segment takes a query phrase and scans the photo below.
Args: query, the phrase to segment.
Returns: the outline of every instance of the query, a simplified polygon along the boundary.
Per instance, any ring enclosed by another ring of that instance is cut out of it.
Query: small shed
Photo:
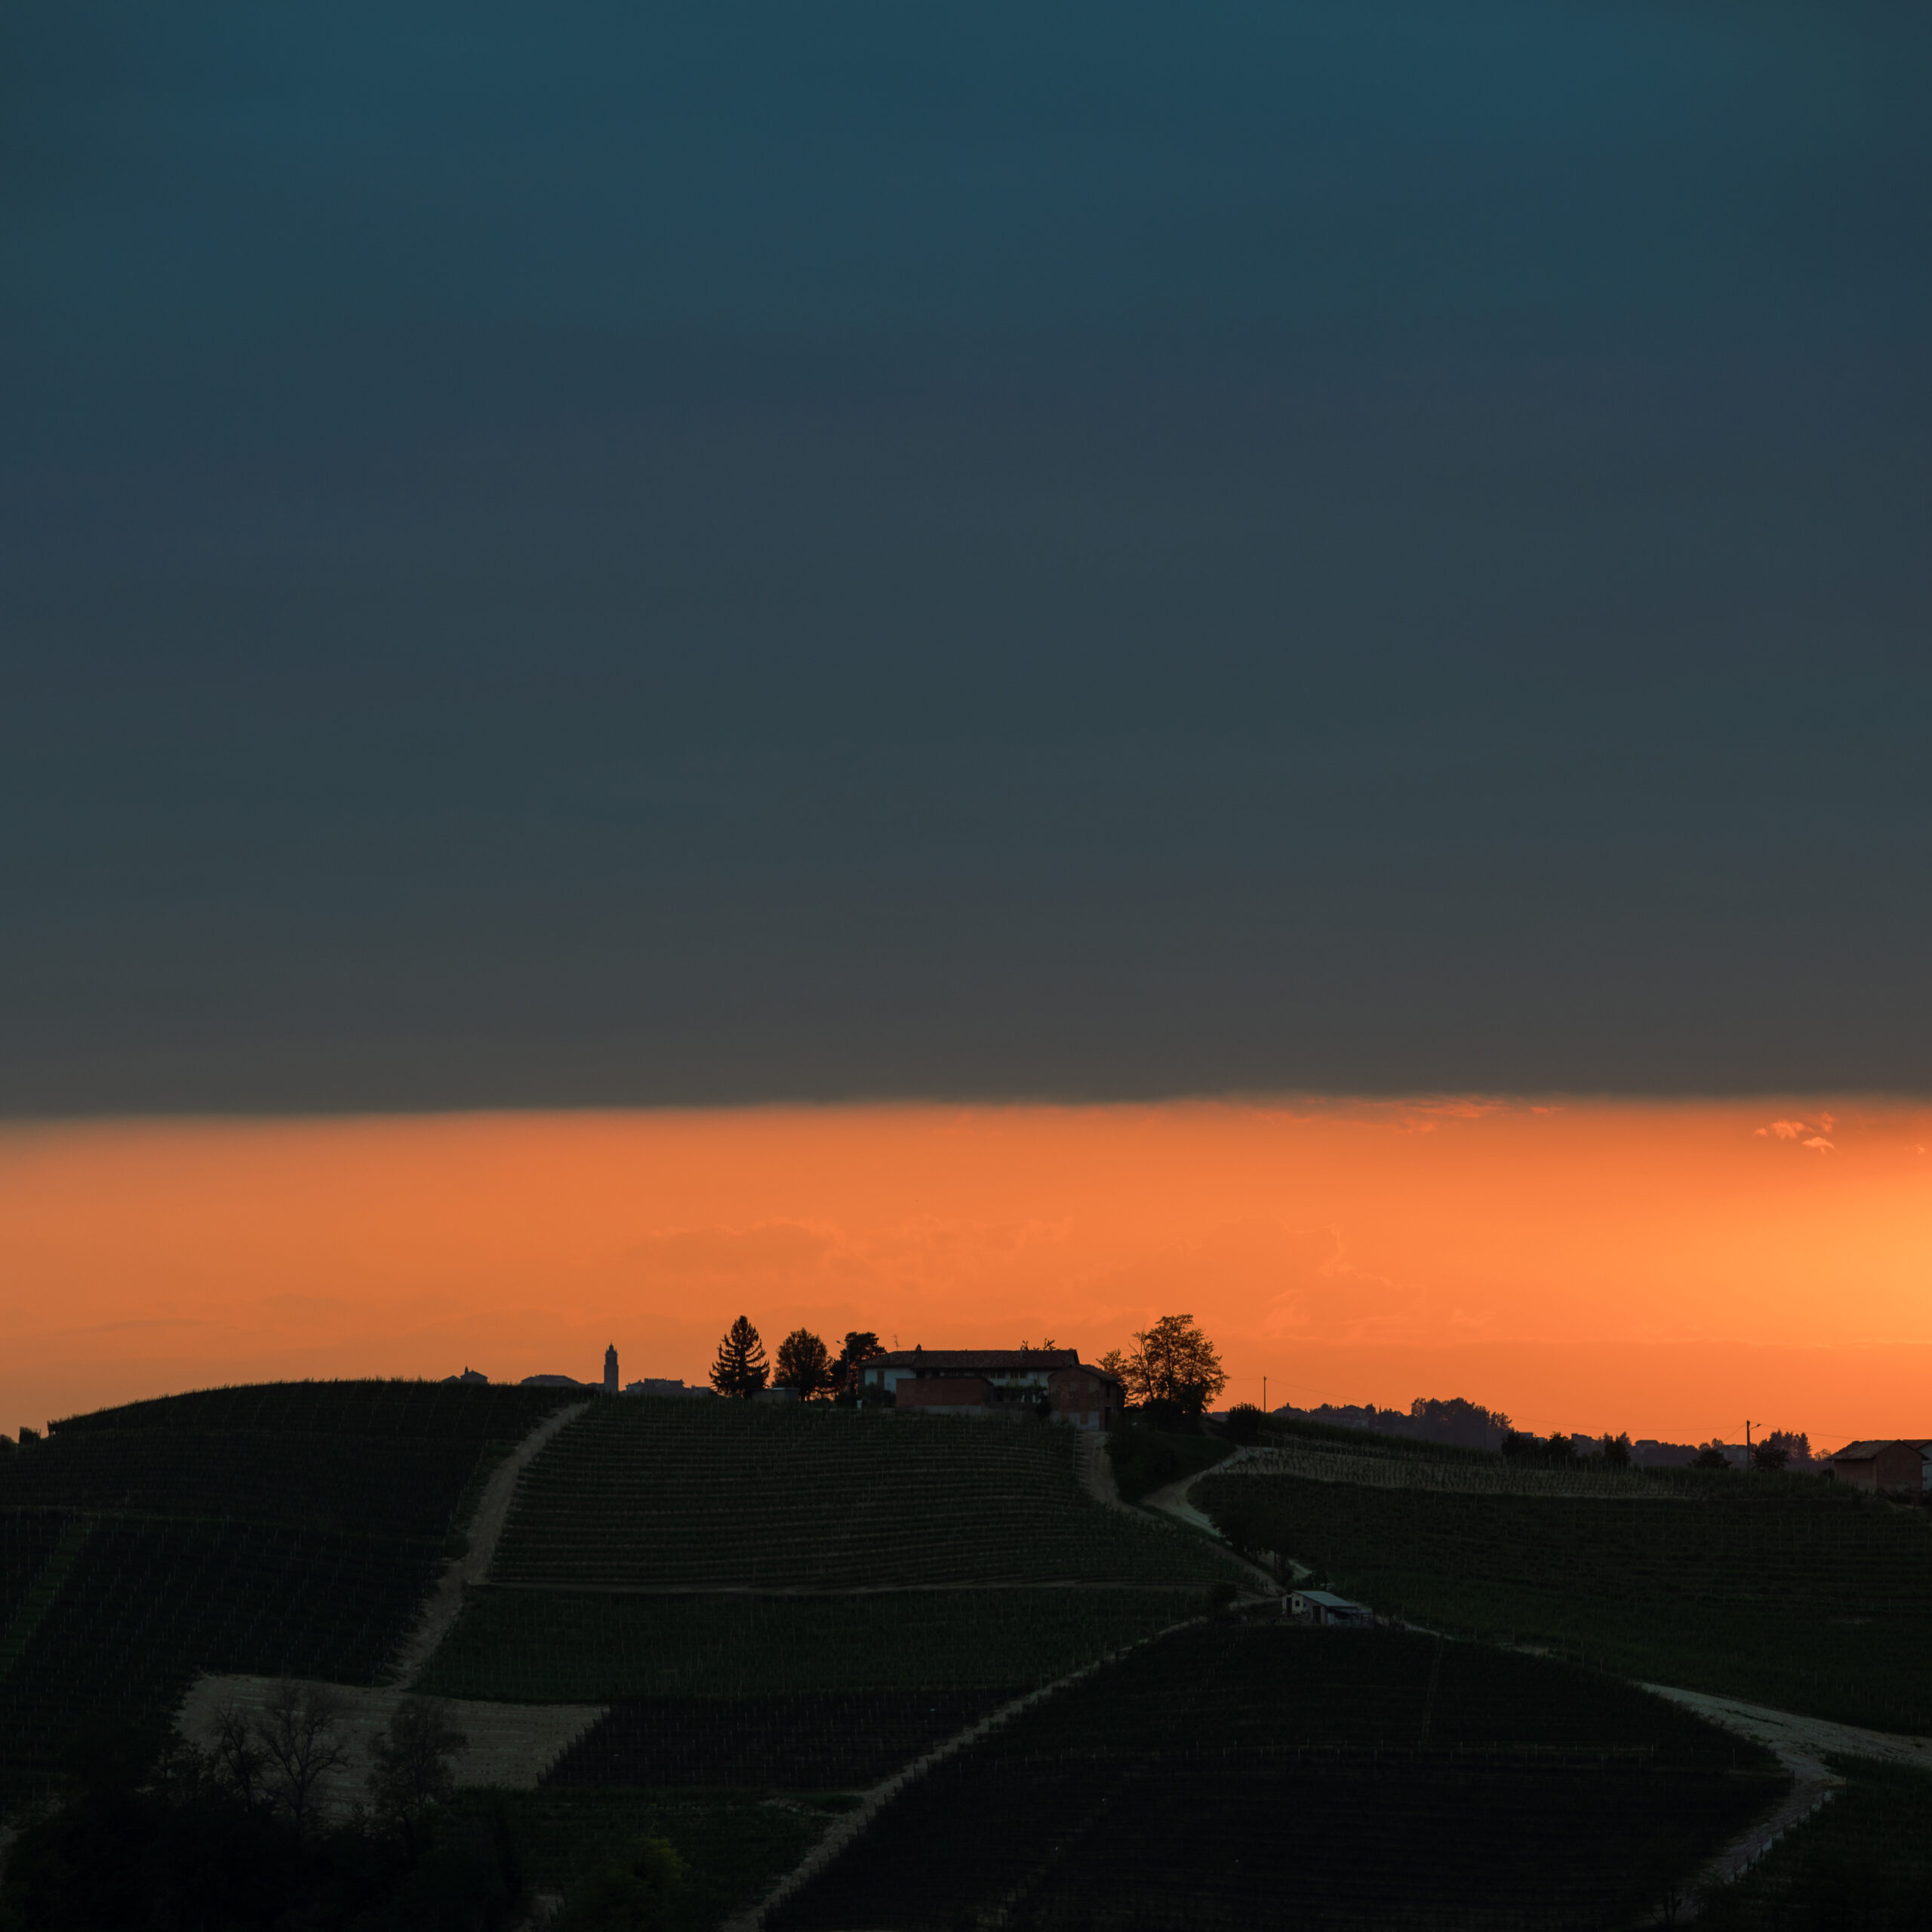
[[[1921,1439],[1869,1439],[1852,1442],[1828,1458],[1834,1478],[1851,1486],[1884,1494],[1922,1494],[1926,1487],[1927,1442]]]
[[[1368,1627],[1374,1624],[1374,1614],[1367,1607],[1328,1592],[1320,1590],[1298,1590],[1291,1594],[1289,1607],[1291,1614],[1319,1626],[1343,1627]]]

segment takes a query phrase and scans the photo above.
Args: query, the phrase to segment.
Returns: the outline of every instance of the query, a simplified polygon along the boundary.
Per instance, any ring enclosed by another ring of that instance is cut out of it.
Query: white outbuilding
[[[1329,1592],[1309,1589],[1294,1592],[1290,1600],[1290,1614],[1319,1626],[1345,1627],[1371,1627],[1374,1621],[1373,1612],[1367,1607]]]

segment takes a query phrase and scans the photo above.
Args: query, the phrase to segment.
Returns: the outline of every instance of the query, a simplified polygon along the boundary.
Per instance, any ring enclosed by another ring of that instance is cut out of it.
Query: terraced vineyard
[[[50,1425],[56,1438],[103,1430],[213,1429],[434,1438],[473,1441],[517,1440],[558,1407],[582,1398],[581,1391],[500,1385],[390,1380],[361,1380],[244,1385],[186,1392],[66,1418]]]
[[[536,1703],[704,1696],[724,1699],[821,1691],[1022,1686],[1045,1681],[1198,1613],[1204,1594],[1199,1588],[917,1591],[840,1597],[560,1593],[489,1589],[477,1592],[418,1681],[431,1694]]]
[[[1317,1632],[1254,1620],[1194,1627],[1138,1651],[1029,1712],[915,1782],[847,1852],[779,1910],[771,1924],[799,1931],[883,1924],[925,1932],[990,1920],[1044,1927],[1611,1927],[1638,1921],[1729,1836],[1771,1803],[1786,1782],[1766,1755],[1647,1695],[1598,1675],[1480,1647],[1387,1632]]]
[[[370,1534],[441,1538],[451,1533],[454,1514],[479,1463],[479,1443],[455,1438],[392,1438],[195,1428],[160,1432],[82,1431],[0,1459],[0,1512],[56,1510],[183,1520],[300,1524]]]
[[[1327,1482],[1463,1494],[1619,1497],[1632,1500],[1669,1502],[1685,1500],[1685,1491],[1643,1471],[1604,1467],[1600,1461],[1566,1469],[1538,1467],[1475,1454],[1464,1458],[1417,1457],[1395,1447],[1374,1447],[1323,1441],[1291,1441],[1250,1451],[1230,1474],[1251,1476],[1281,1475]]]
[[[869,1786],[950,1736],[980,1721],[1020,1694],[1011,1687],[974,1691],[928,1687],[755,1697],[724,1703],[709,1699],[648,1699],[621,1702],[565,1754],[546,1779],[550,1788],[730,1787],[794,1792],[856,1791]]]
[[[1235,1541],[1292,1556],[1374,1607],[1461,1632],[1546,1644],[1641,1681],[1677,1684],[1872,1727],[1913,1732],[1932,1730],[1932,1522],[1926,1515],[1818,1484],[1756,1485],[1738,1478],[1675,1502],[1448,1493],[1232,1473],[1204,1478],[1192,1494]]]
[[[557,1438],[525,1472],[492,1575],[498,1583],[689,1590],[900,1588],[915,1585],[1203,1583],[1237,1574],[1209,1543],[1164,1523],[1138,1518],[1097,1503],[1078,1486],[1072,1432],[1043,1424],[995,1425],[837,1410],[641,1398],[598,1402]]]
[[[202,1672],[287,1674],[355,1683],[374,1681],[413,1620],[444,1559],[445,1546],[507,1441],[479,1432],[506,1427],[517,1435],[569,1392],[354,1383],[216,1390],[57,1424],[51,1438],[0,1458],[0,1804],[51,1786],[103,1727],[130,1730],[157,1746],[186,1686]]]
[[[1800,1831],[1787,1837],[1755,1869],[1711,1900],[1700,1921],[1707,1932],[1908,1932],[1932,1924],[1932,1847],[1924,1824],[1932,1813],[1932,1773],[1867,1758],[1830,1759],[1829,1768],[1846,1780],[1845,1788]]]
[[[20,1607],[60,1542],[63,1518],[55,1512],[0,1510],[0,1644],[4,1644]]]

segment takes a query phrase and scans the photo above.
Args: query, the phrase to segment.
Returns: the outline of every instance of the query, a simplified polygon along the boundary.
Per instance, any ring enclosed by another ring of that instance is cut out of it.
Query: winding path
[[[1206,1534],[1223,1545],[1229,1559],[1240,1564],[1259,1584],[1260,1594],[1271,1599],[1281,1598],[1284,1588],[1278,1577],[1234,1552],[1211,1518],[1192,1503],[1188,1494],[1195,1483],[1209,1475],[1225,1473],[1256,1453],[1251,1448],[1241,1447],[1224,1459],[1178,1481],[1158,1488],[1143,1498],[1140,1507],[1159,1512],[1195,1531]]]
[[[760,1932],[767,1914],[823,1870],[863,1833],[889,1801],[915,1779],[1027,1709],[1078,1682],[1114,1661],[1201,1620],[1192,1617],[1088,1663],[1070,1673],[1023,1694],[952,1737],[866,1790],[856,1808],[838,1817],[797,1866],[785,1875],[753,1907],[723,1921],[717,1932]]]
[[[400,1688],[414,1683],[461,1610],[466,1588],[486,1580],[510,1510],[517,1481],[525,1468],[558,1432],[589,1406],[580,1401],[555,1411],[523,1438],[491,1475],[468,1531],[469,1546],[465,1554],[450,1561],[424,1606],[417,1625],[399,1651],[392,1667],[391,1683]]]
[[[1863,1756],[1932,1770],[1932,1739],[1876,1731],[1672,1687],[1645,1684],[1640,1687],[1770,1749],[1794,1778],[1792,1789],[1773,1810],[1736,1837],[1701,1869],[1697,1878],[1700,1886],[1730,1882],[1751,1868],[1789,1831],[1819,1810],[1845,1782],[1823,1762],[1826,1754]]]
[[[784,1875],[755,1905],[723,1922],[718,1932],[760,1932],[768,1914],[826,1867],[863,1834],[888,1802],[915,1778],[1030,1707],[1084,1679],[1121,1657],[1202,1620],[1192,1617],[1086,1663],[1060,1678],[1025,1694],[944,1741],[863,1792],[858,1806],[836,1819],[798,1865]],[[1139,1512],[1121,1500],[1103,1435],[1083,1433],[1076,1438],[1076,1472],[1086,1492],[1107,1506],[1138,1515]],[[1269,1577],[1270,1593],[1278,1593],[1278,1585]]]

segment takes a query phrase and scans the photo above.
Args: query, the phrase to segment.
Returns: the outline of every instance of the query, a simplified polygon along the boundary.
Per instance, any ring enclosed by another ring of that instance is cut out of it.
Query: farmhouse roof
[[[982,1370],[1055,1368],[1081,1366],[1077,1349],[918,1349],[890,1352],[866,1359],[865,1368],[915,1367],[928,1372],[943,1372],[956,1366]]]
[[[1885,1451],[1896,1446],[1922,1450],[1927,1445],[1918,1439],[1885,1438],[1855,1441],[1826,1459],[1832,1462],[1872,1460]]]
[[[1306,1602],[1317,1604],[1326,1608],[1358,1609],[1363,1607],[1360,1604],[1334,1593],[1321,1590],[1303,1590],[1296,1593]]]
[[[1076,1363],[1072,1367],[1078,1372],[1100,1382],[1108,1383],[1124,1392],[1125,1386],[1122,1378],[1112,1372],[1091,1364]]]

